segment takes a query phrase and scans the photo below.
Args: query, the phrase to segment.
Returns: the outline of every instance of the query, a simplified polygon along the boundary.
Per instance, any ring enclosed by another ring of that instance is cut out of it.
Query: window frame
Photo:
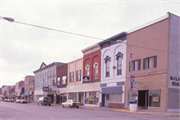
[[[157,56],[153,56],[145,58],[143,60],[143,69],[150,69],[158,67],[157,66]],[[151,62],[150,64],[150,61],[153,57],[153,66],[150,66]],[[147,62],[148,62],[148,63],[147,64]]]
[[[74,82],[74,71],[70,72],[69,74],[70,78],[69,76],[69,82]]]
[[[62,76],[62,85],[66,84],[66,81],[67,81],[67,75]],[[66,77],[66,79],[65,80],[63,78]],[[65,82],[64,82],[65,81]]]
[[[76,81],[81,81],[81,70],[77,70],[76,73]],[[80,78],[80,79],[79,80],[79,78]]]

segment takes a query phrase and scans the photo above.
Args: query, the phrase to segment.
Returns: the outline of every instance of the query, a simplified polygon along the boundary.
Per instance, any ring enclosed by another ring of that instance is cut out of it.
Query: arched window
[[[87,64],[85,68],[86,72],[86,76],[89,76],[90,66],[88,65]]]
[[[119,51],[116,55],[117,65],[117,75],[121,75],[122,73],[122,64],[123,54],[120,52]]]
[[[105,72],[105,77],[109,77],[110,75],[110,67],[111,57],[107,56],[104,58],[105,62],[105,70],[106,74]]]
[[[98,63],[96,61],[94,64],[95,76],[94,75],[95,79],[98,79]]]
[[[109,77],[110,75],[110,60],[106,60],[105,64],[106,62],[106,77]]]

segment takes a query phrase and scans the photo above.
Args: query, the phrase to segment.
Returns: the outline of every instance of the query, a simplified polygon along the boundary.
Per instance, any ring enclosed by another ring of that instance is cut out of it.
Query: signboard
[[[141,83],[139,83],[135,82],[134,85],[135,88],[141,88]]]
[[[41,89],[45,92],[48,92],[49,91],[49,87],[44,87]]]
[[[89,83],[89,76],[83,76],[83,83]]]
[[[133,93],[134,91],[133,87],[132,89],[131,87],[129,90],[129,93]]]
[[[107,87],[117,86],[117,83],[107,83],[106,86]]]

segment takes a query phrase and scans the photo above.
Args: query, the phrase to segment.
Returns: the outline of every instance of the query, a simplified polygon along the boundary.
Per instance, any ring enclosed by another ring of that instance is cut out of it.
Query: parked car
[[[14,102],[14,100],[15,99],[11,98],[6,101],[10,102]]]
[[[61,104],[63,108],[66,107],[70,107],[68,108],[75,107],[79,108],[80,104],[81,103],[75,100],[66,100],[68,101],[64,102]]]
[[[21,102],[22,103],[27,103],[27,100],[26,99],[22,99]]]
[[[46,106],[47,105],[51,106],[51,98],[49,97],[40,97],[38,100],[37,105],[38,103],[38,107],[41,103],[42,107],[44,104]]]
[[[4,99],[4,102],[8,102],[8,99]]]
[[[21,103],[21,99],[17,99],[16,102],[17,103]]]

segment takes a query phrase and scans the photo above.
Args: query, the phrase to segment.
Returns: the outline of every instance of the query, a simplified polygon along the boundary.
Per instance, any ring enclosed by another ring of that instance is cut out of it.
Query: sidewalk
[[[121,112],[133,113],[142,114],[152,115],[165,116],[179,116],[180,118],[180,113],[178,112],[165,112],[153,111],[149,111],[145,109],[143,109],[135,111],[131,111],[127,109],[118,109],[110,108],[106,107],[98,108],[89,107],[81,106],[81,108],[86,109],[102,110],[112,111]]]

